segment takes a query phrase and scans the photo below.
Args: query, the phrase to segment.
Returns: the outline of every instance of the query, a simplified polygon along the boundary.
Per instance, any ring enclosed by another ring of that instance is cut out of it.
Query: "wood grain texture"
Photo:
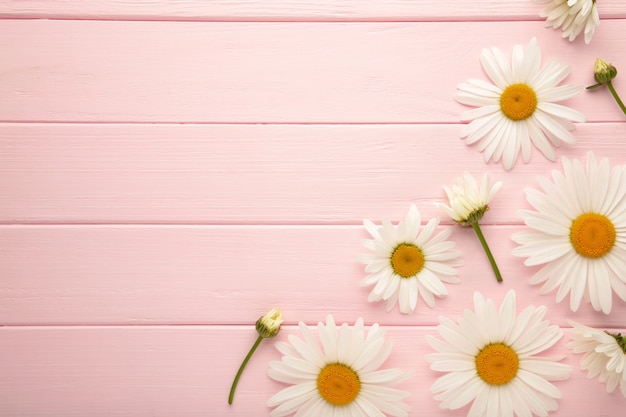
[[[558,59],[570,65],[577,63],[566,83],[585,86],[593,83],[593,62],[600,55],[619,68],[626,68],[626,45],[622,35],[626,30],[626,20],[606,20],[596,34],[593,47],[556,38],[557,34],[543,27],[543,22],[432,22],[410,23],[313,23],[251,22],[239,23],[0,20],[0,47],[4,59],[0,60],[0,121],[20,122],[47,121],[91,122],[316,123],[458,123],[460,114],[469,108],[453,101],[457,84],[469,78],[485,78],[479,63],[480,50],[485,47],[500,46],[509,57],[514,44],[527,44],[532,37],[537,37],[545,59]],[[565,103],[583,112],[589,122],[621,121],[624,115],[605,94],[580,94]],[[624,89],[623,81],[616,79],[615,88]]]
[[[445,200],[443,186],[451,186],[463,170],[479,175],[486,172],[504,184],[491,205],[492,210],[484,221],[493,224],[520,224],[516,209],[527,207],[524,188],[537,186],[537,179],[561,168],[561,163],[548,161],[536,150],[531,164],[519,163],[512,173],[505,172],[500,164],[486,164],[475,146],[467,146],[459,137],[460,125],[162,125],[0,124],[0,220],[5,223],[61,223],[276,224],[361,224],[363,219],[401,218],[413,202],[426,217],[442,217],[444,222],[451,223],[432,202]],[[600,157],[608,157],[613,165],[626,163],[626,123],[581,124],[575,133],[579,143],[574,146],[565,145],[558,150],[558,155],[581,159],[590,150]]]
[[[276,339],[265,341],[257,351],[243,374],[232,407],[227,404],[228,390],[238,366],[257,336],[252,326],[167,326],[163,327],[92,327],[0,328],[0,350],[8,355],[0,355],[0,373],[4,378],[0,387],[0,412],[3,417],[44,416],[149,416],[153,417],[225,415],[268,415],[267,399],[286,386],[265,376],[269,360],[280,360],[280,353],[272,346],[275,340],[286,341],[289,334],[299,334],[295,328],[286,325]],[[430,386],[438,376],[422,358],[433,350],[423,341],[426,334],[437,336],[436,329],[427,327],[401,326],[386,328],[386,336],[394,340],[394,349],[384,368],[411,369],[412,378],[397,387],[412,392],[406,402],[412,407],[411,417],[429,417],[436,415],[459,417],[467,415],[468,408],[452,411],[441,411],[429,391]],[[603,385],[594,380],[588,380],[578,368],[579,356],[571,354],[562,361],[574,367],[571,378],[554,383],[562,393],[559,411],[549,414],[556,417],[601,416],[620,416],[624,398],[607,394]],[[566,352],[567,334],[555,347],[543,356]],[[583,414],[580,410],[593,410],[593,414]],[[586,394],[581,397],[574,393],[582,391]]]
[[[254,21],[277,20],[338,21],[389,20],[398,21],[465,20],[539,20],[538,13],[544,7],[531,1],[509,1],[475,0],[470,2],[462,0],[329,0],[303,1],[279,0],[270,1],[258,0],[216,0],[206,1],[182,0],[0,0],[0,17],[21,18],[84,19],[114,19],[185,20]],[[599,6],[602,19],[626,17],[626,4],[620,0],[603,0]]]
[[[470,109],[453,101],[457,84],[469,78],[486,78],[478,62],[481,48],[497,45],[509,57],[513,46],[537,37],[545,62],[556,57],[573,68],[565,83],[585,86],[593,83],[592,63],[598,56],[626,69],[626,1],[598,1],[602,21],[591,44],[562,40],[560,31],[545,28],[535,1],[477,0],[249,0],[0,0],[0,417],[127,417],[268,416],[267,399],[285,386],[267,378],[268,361],[280,358],[271,341],[263,343],[245,372],[232,407],[226,401],[233,374],[256,337],[252,324],[272,306],[284,310],[286,323],[277,340],[287,340],[300,319],[312,325],[332,313],[341,322],[381,323],[396,346],[386,366],[412,371],[414,375],[400,387],[410,391],[411,417],[464,417],[469,409],[440,410],[429,389],[436,377],[423,356],[432,351],[424,341],[442,314],[455,321],[471,303],[475,289],[499,303],[510,288],[516,290],[519,310],[530,304],[548,306],[548,320],[565,327],[568,318],[600,328],[626,332],[626,304],[615,297],[611,315],[598,314],[586,303],[574,314],[551,293],[542,296],[528,281],[535,270],[511,255],[513,233],[524,229],[515,210],[526,207],[524,187],[537,187],[538,177],[561,167],[535,152],[532,162],[506,173],[499,164],[485,164],[477,150],[459,139],[461,113]],[[369,289],[358,285],[365,272],[357,257],[367,236],[361,220],[400,219],[414,202],[426,218],[444,215],[432,205],[462,172],[487,173],[504,183],[481,224],[505,278],[499,286],[472,230],[455,226],[452,235],[466,263],[458,269],[462,284],[448,286],[449,294],[430,310],[420,299],[415,315],[385,312],[383,303],[367,303]],[[580,157],[590,150],[616,164],[626,164],[626,120],[605,89],[582,94],[564,103],[586,114],[587,122],[576,125],[577,145],[559,148],[557,156]],[[585,377],[564,339],[548,353],[575,367],[571,379],[556,383],[563,395],[556,417],[622,417],[626,399],[618,392],[608,395],[603,384]],[[613,81],[618,92],[626,92],[622,73]]]
[[[608,316],[594,311],[589,304],[584,304],[576,314],[569,310],[569,298],[558,305],[555,301],[556,292],[540,296],[537,287],[531,287],[528,281],[537,268],[524,267],[522,258],[513,257],[510,252],[516,245],[509,237],[523,228],[514,226],[482,226],[504,277],[504,284],[498,284],[476,237],[471,229],[454,226],[451,238],[461,252],[465,264],[458,269],[461,285],[448,285],[449,296],[438,301],[435,309],[428,308],[421,298],[415,315],[401,315],[397,308],[386,314],[384,303],[367,303],[367,296],[371,288],[361,288],[358,283],[365,274],[363,265],[358,262],[358,255],[366,252],[359,241],[369,237],[363,226],[250,226],[7,226],[0,228],[0,270],[6,271],[0,289],[0,325],[92,324],[248,324],[251,311],[263,312],[274,305],[284,309],[288,324],[300,321],[315,322],[330,312],[344,322],[361,315],[369,322],[377,321],[385,324],[426,325],[435,324],[439,315],[457,317],[467,308],[471,308],[474,290],[500,300],[509,289],[517,290],[520,305],[547,305],[553,322],[563,325],[571,318],[590,325],[623,326],[626,304],[614,296],[612,313]]]

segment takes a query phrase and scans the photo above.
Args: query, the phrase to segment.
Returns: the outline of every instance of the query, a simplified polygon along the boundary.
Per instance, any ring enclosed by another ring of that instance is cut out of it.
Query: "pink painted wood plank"
[[[287,386],[266,377],[269,360],[280,360],[280,354],[273,346],[275,340],[287,341],[287,334],[299,334],[292,326],[285,326],[277,338],[262,343],[243,374],[232,407],[226,403],[233,376],[256,336],[253,326],[238,327],[212,326],[69,328],[8,327],[0,328],[0,411],[3,417],[41,416],[52,417],[121,415],[131,417],[148,416],[157,417],[185,416],[194,417],[235,415],[240,416],[268,415],[267,398]],[[400,326],[386,328],[386,336],[394,341],[394,349],[384,367],[408,370],[413,373],[410,379],[397,387],[412,393],[406,402],[411,406],[411,416],[445,415],[451,417],[467,416],[468,408],[442,412],[428,390],[439,374],[431,370],[423,355],[433,352],[423,339],[426,334],[436,335],[434,328]],[[567,356],[562,362],[575,367],[569,380],[554,383],[562,394],[559,411],[549,415],[567,417],[578,416],[581,409],[593,410],[593,416],[622,417],[626,401],[617,389],[611,396],[596,379],[588,380],[578,367],[579,355],[573,354],[565,347],[568,337],[564,338],[546,354],[552,356]]]
[[[471,2],[460,0],[333,0],[301,1],[279,0],[269,2],[261,0],[238,1],[226,0],[208,2],[189,0],[23,0],[0,0],[0,17],[23,18],[100,19],[151,19],[202,20],[236,21],[247,20],[307,20],[311,21],[376,20],[410,21],[421,20],[447,20],[456,19],[479,20],[539,19],[538,13],[545,6],[531,1],[507,1],[475,0]],[[626,16],[626,6],[622,0],[602,0],[598,6],[602,19]]]
[[[358,283],[365,275],[363,266],[357,260],[358,254],[366,252],[359,240],[370,237],[362,226],[253,226],[5,226],[0,229],[0,269],[3,273],[0,288],[0,324],[9,325],[29,324],[246,324],[251,311],[262,311],[274,306],[284,309],[288,322],[317,320],[331,312],[343,321],[362,316],[367,320],[391,324],[434,324],[439,315],[458,315],[471,301],[473,291],[479,290],[489,296],[502,297],[510,289],[516,289],[521,303],[547,305],[554,321],[563,325],[567,317],[589,324],[626,327],[626,304],[614,296],[614,311],[608,316],[594,311],[590,305],[584,304],[576,314],[569,311],[569,298],[561,304],[554,303],[555,293],[539,296],[537,287],[529,285],[528,280],[537,269],[523,266],[523,259],[510,255],[515,243],[510,240],[512,233],[522,230],[521,226],[482,226],[506,281],[498,285],[478,240],[470,228],[455,227],[451,238],[462,252],[465,265],[458,270],[462,284],[448,286],[449,296],[438,301],[435,309],[430,309],[420,300],[416,314],[405,316],[396,309],[387,314],[383,303],[367,303],[367,296],[371,288],[361,288]]]
[[[0,121],[164,122],[250,123],[267,122],[310,123],[457,123],[461,112],[468,109],[453,100],[457,84],[469,78],[484,77],[478,60],[482,47],[497,45],[509,53],[513,44],[527,44],[532,37],[537,37],[545,59],[557,58],[574,67],[568,83],[586,85],[593,84],[592,64],[599,55],[620,68],[626,68],[626,20],[605,20],[598,30],[591,45],[563,40],[558,32],[544,28],[543,22],[508,22],[330,23],[245,22],[238,23],[18,20],[0,20],[0,50],[4,51],[0,65]],[[590,122],[623,120],[623,115],[607,94],[581,94],[566,103],[584,112]],[[622,91],[625,85],[618,76],[615,87]]]
[[[561,164],[548,161],[536,151],[530,164],[519,163],[513,171],[505,172],[500,164],[486,164],[475,146],[468,146],[458,137],[461,127],[457,125],[182,125],[0,124],[0,220],[5,223],[164,223],[361,224],[364,218],[403,217],[410,203],[415,203],[426,217],[443,216],[432,201],[445,201],[443,185],[452,185],[464,170],[480,175],[485,171],[505,184],[491,204],[492,209],[484,221],[491,223],[521,223],[515,211],[526,206],[524,187],[537,187],[537,176],[549,176],[552,170],[561,168]],[[626,164],[626,123],[598,124],[580,124],[576,131],[578,145],[560,147],[558,155],[581,159],[590,150],[616,164]],[[608,90],[604,98],[609,101]]]

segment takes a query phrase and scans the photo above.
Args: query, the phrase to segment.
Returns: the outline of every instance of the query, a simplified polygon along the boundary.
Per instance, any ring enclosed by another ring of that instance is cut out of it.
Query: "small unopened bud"
[[[266,314],[258,319],[256,323],[256,329],[259,335],[245,358],[240,366],[232,384],[229,395],[228,403],[232,404],[236,387],[245,367],[255,351],[264,338],[273,338],[278,334],[282,321],[282,313],[274,308]]]
[[[259,318],[256,323],[256,329],[259,335],[264,338],[272,338],[276,336],[280,330],[281,323],[283,322],[282,313],[274,308],[263,316]]]
[[[599,58],[594,62],[594,77],[597,83],[603,84],[608,82],[615,78],[617,74],[617,70],[614,66]]]

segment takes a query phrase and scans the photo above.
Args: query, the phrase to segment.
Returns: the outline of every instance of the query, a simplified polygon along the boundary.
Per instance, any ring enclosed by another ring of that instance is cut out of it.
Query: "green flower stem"
[[[471,224],[481,243],[486,253],[493,270],[496,276],[497,282],[503,282],[502,276],[490,249],[486,241],[478,222],[476,221]]]
[[[255,342],[248,353],[241,365],[236,375],[230,390],[228,402],[230,404],[232,404],[235,391],[237,385],[245,367],[249,361],[253,354],[260,344],[263,339],[263,336],[259,335]]]
[[[614,98],[621,109],[624,113],[625,115],[626,113],[626,107],[618,95],[616,91],[613,86],[611,81],[609,81],[606,83]]]

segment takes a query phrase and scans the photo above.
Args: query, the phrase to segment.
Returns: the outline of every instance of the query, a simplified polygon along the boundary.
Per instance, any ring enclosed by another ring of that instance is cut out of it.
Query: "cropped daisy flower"
[[[409,373],[396,369],[379,369],[389,356],[392,348],[392,342],[384,339],[384,332],[377,324],[373,324],[367,333],[360,317],[352,328],[344,323],[340,328],[336,326],[333,318],[330,314],[325,325],[320,322],[317,326],[321,347],[305,324],[300,321],[299,328],[303,339],[289,335],[289,343],[277,342],[276,346],[283,356],[280,361],[271,361],[268,374],[271,378],[291,385],[276,394],[268,400],[268,406],[276,408],[270,412],[270,417],[280,417],[295,413],[299,417],[340,416],[345,417],[393,416],[400,417],[408,416],[409,406],[402,401],[411,394],[391,387],[408,379]]]
[[[398,303],[401,312],[407,314],[415,312],[419,294],[431,309],[435,304],[435,296],[442,297],[448,293],[444,283],[460,283],[455,268],[463,264],[458,250],[453,250],[455,243],[447,240],[451,233],[451,228],[447,227],[435,236],[435,232],[439,224],[439,218],[430,219],[425,226],[421,228],[421,216],[416,206],[412,204],[406,217],[395,226],[388,220],[384,219],[380,228],[368,219],[364,221],[365,228],[374,239],[364,239],[361,244],[372,252],[361,256],[360,260],[366,265],[365,270],[368,275],[361,282],[362,286],[375,285],[368,297],[369,302],[386,300],[388,312]]]
[[[566,345],[575,353],[584,353],[580,363],[583,370],[588,371],[588,378],[593,378],[599,375],[600,382],[607,384],[607,392],[612,393],[619,384],[622,395],[626,398],[626,338],[619,333],[615,334],[595,329],[570,320],[568,323],[572,326],[572,330],[570,334],[571,341]]]
[[[561,397],[560,391],[549,381],[565,380],[570,376],[571,368],[552,359],[537,355],[553,346],[563,336],[559,327],[543,320],[547,309],[543,306],[537,307],[529,306],[516,316],[515,292],[509,290],[498,311],[492,299],[485,300],[480,293],[474,293],[474,311],[465,310],[463,317],[456,322],[440,316],[438,330],[443,340],[427,335],[427,341],[438,353],[425,355],[433,370],[446,373],[435,381],[431,388],[442,409],[458,409],[472,403],[468,416],[477,417],[504,417],[540,415],[547,416],[549,412],[559,409],[557,400]]]
[[[596,0],[536,0],[536,2],[543,3],[549,3],[544,10],[540,11],[540,17],[546,18],[546,27],[561,28],[563,32],[563,38],[569,38],[569,41],[573,41],[579,34],[584,33],[585,44],[589,44],[595,32],[596,28],[600,23]]]
[[[517,44],[513,50],[512,65],[498,48],[483,49],[481,56],[482,67],[493,83],[472,79],[458,85],[457,102],[478,108],[461,114],[461,121],[472,121],[462,129],[461,136],[468,146],[480,141],[479,150],[484,153],[485,162],[502,160],[505,169],[510,170],[515,164],[521,151],[524,162],[530,162],[532,143],[548,159],[554,161],[556,157],[553,146],[560,146],[561,142],[575,144],[575,138],[570,132],[576,128],[572,122],[582,122],[586,119],[580,112],[556,103],[573,97],[581,91],[583,87],[558,84],[566,78],[570,71],[570,67],[553,60],[541,68],[541,52],[534,37],[526,49]]]
[[[569,292],[571,311],[578,311],[582,298],[591,303],[594,309],[609,314],[612,308],[612,290],[626,302],[626,201],[623,197],[626,192],[626,166],[611,167],[606,157],[598,162],[591,151],[587,156],[585,165],[578,160],[562,159],[563,173],[553,170],[552,181],[541,177],[539,184],[543,190],[526,189],[527,200],[535,210],[523,210],[519,212],[525,223],[531,230],[516,233],[511,238],[520,245],[513,250],[514,255],[527,258],[523,263],[528,266],[545,265],[530,280],[531,284],[544,283],[539,292],[544,294],[558,288],[556,299],[560,303]]]
[[[502,277],[498,267],[479,225],[479,221],[489,209],[488,205],[501,186],[501,181],[490,185],[487,174],[483,175],[480,186],[474,178],[468,173],[464,173],[463,177],[459,179],[456,185],[451,188],[444,186],[444,190],[449,200],[449,206],[441,203],[434,204],[445,212],[457,223],[463,226],[471,226],[474,230],[481,243],[486,253],[498,282],[502,282]]]

